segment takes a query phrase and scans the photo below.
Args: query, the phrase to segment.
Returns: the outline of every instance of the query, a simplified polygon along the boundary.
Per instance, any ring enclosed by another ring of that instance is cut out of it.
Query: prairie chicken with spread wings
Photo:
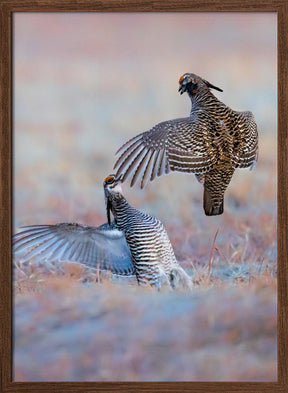
[[[13,237],[13,252],[20,253],[23,261],[35,259],[36,260],[80,263],[94,269],[109,270],[116,275],[135,275],[139,284],[143,285],[148,284],[159,289],[165,285],[174,289],[186,290],[191,288],[191,279],[177,261],[167,233],[162,223],[157,219],[132,207],[123,196],[119,181],[113,174],[104,179],[104,190],[108,222],[98,227],[84,226],[79,224],[63,223],[52,225],[36,225],[28,227]],[[110,213],[114,214],[115,222],[111,222]]]
[[[242,112],[234,111],[216,98],[209,89],[222,90],[209,82],[194,74],[186,73],[179,80],[179,90],[181,94],[187,92],[191,100],[192,107],[190,117],[174,119],[159,123],[149,130],[136,136],[123,145],[116,153],[120,155],[114,166],[117,171],[116,176],[120,176],[123,182],[128,176],[132,176],[131,188],[141,176],[141,188],[143,188],[146,182],[171,171],[194,173],[199,182],[203,184],[204,188],[203,205],[205,214],[209,216],[222,214],[224,209],[224,194],[236,168],[253,168],[257,161],[258,151],[258,138],[257,127],[252,113],[248,111]]]

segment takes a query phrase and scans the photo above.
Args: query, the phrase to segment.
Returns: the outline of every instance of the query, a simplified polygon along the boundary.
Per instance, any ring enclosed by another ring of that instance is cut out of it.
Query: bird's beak
[[[180,85],[179,89],[177,90],[179,91],[181,95],[186,91],[186,86],[184,85]]]
[[[189,78],[185,77],[186,78],[181,77],[179,81],[179,87],[178,91],[179,91],[181,95],[185,92],[187,91],[187,85],[192,82],[191,81]]]

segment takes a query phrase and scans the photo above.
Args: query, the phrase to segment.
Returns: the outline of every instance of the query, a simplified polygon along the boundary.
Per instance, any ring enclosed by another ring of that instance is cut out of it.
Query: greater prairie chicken
[[[236,168],[253,168],[257,161],[258,151],[258,138],[257,127],[252,113],[248,111],[244,112],[234,111],[216,98],[209,89],[222,90],[209,82],[194,74],[186,73],[179,80],[179,90],[181,94],[187,92],[191,100],[192,105],[190,117],[170,120],[157,124],[151,129],[134,137],[122,146],[116,153],[120,155],[114,166],[117,170],[116,177],[121,176],[122,181],[132,174],[131,187],[135,184],[137,179],[141,176],[141,187],[142,189],[148,180],[152,181],[156,177],[174,171],[194,173],[199,182],[203,183],[204,189],[203,205],[206,216],[223,214],[224,193]]]
[[[110,222],[110,211],[113,214],[117,228],[123,232],[131,253],[137,279],[139,284],[149,284],[160,289],[163,284],[168,284],[173,288],[177,286],[186,289],[191,288],[191,280],[187,273],[183,270],[177,261],[167,233],[162,223],[156,218],[138,210],[130,205],[123,196],[119,178],[114,175],[110,175],[104,179],[104,186],[108,223]]]
[[[104,179],[104,190],[108,222],[98,227],[86,226],[73,223],[61,223],[54,225],[36,225],[25,227],[24,231],[20,232],[13,236],[13,252],[20,254],[23,262],[34,259],[49,262],[74,262],[83,264],[91,268],[102,270],[109,270],[116,275],[136,275],[139,284],[148,284],[159,289],[166,284],[170,287],[177,289],[188,289],[192,286],[190,278],[177,262],[166,231],[163,225],[159,220],[132,207],[123,196],[119,182],[113,174]],[[110,212],[114,215],[115,221],[111,223]]]

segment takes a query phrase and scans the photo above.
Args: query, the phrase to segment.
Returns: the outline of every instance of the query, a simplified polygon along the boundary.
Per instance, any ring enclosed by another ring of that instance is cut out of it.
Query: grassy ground
[[[190,294],[158,293],[148,288],[140,288],[130,283],[119,284],[104,280],[100,283],[93,282],[91,276],[87,279],[87,273],[75,266],[68,265],[60,275],[34,272],[28,277],[19,277],[15,284],[15,322],[14,335],[15,361],[14,376],[17,381],[110,381],[228,381],[276,381],[276,280],[268,271],[248,275],[238,274],[228,281],[216,279],[203,272],[194,276],[195,288]]]
[[[179,261],[192,277],[194,288],[190,294],[156,293],[150,288],[138,288],[133,280],[120,282],[106,274],[99,274],[74,264],[57,265],[33,264],[14,267],[14,379],[18,381],[102,380],[135,380],[275,381],[277,360],[276,319],[277,256],[276,153],[276,22],[270,14],[208,14],[147,16],[142,14],[126,16],[83,14],[26,14],[15,16],[14,65],[13,204],[15,232],[20,225],[66,222],[76,222],[96,226],[106,222],[102,183],[104,178],[113,171],[114,152],[129,138],[164,120],[189,115],[189,100],[177,93],[179,75],[194,71],[225,91],[217,97],[236,110],[252,110],[259,128],[259,163],[253,171],[237,170],[225,194],[225,214],[215,217],[205,217],[202,207],[202,188],[193,175],[171,174],[155,180],[142,191],[124,184],[123,192],[132,205],[158,217],[164,223]],[[210,253],[217,232],[212,259]]]

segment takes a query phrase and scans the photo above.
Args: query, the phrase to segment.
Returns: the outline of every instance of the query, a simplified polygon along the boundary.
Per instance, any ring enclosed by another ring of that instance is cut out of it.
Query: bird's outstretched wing
[[[171,171],[176,171],[201,174],[209,171],[217,160],[217,150],[213,146],[212,137],[207,126],[196,118],[181,118],[163,122],[156,125],[151,129],[133,138],[123,145],[115,154],[121,154],[114,166],[117,171],[117,176],[122,175],[122,182],[130,175],[133,175],[131,182],[131,187],[142,174],[141,183],[141,189],[149,179],[151,182],[156,176],[160,176]]]
[[[252,113],[248,111],[244,112],[239,113],[241,121],[238,125],[239,129],[239,146],[235,150],[235,155],[236,167],[241,168],[246,168],[250,167],[252,169],[256,165],[258,158],[258,135],[257,126]]]
[[[73,223],[60,223],[55,225],[37,225],[24,227],[24,231],[18,233],[13,236],[13,250],[15,254],[19,254],[23,261],[31,260],[35,258],[35,261],[44,260],[42,261],[74,262],[82,264],[94,269],[109,270],[118,275],[133,275],[134,269],[129,248],[126,242],[124,234],[113,226],[111,227],[106,223],[98,227],[86,226]]]

